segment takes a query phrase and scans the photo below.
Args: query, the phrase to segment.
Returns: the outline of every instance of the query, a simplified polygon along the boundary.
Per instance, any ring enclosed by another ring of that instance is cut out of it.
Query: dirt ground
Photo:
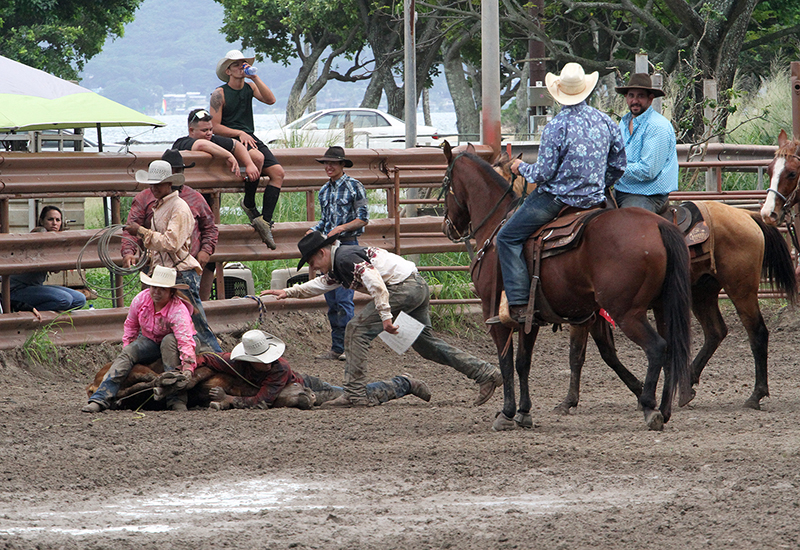
[[[118,345],[65,350],[57,366],[28,365],[20,352],[0,355],[0,424],[0,548],[118,549],[321,548],[374,549],[446,548],[473,549],[685,548],[800,548],[800,427],[800,378],[797,349],[800,312],[781,310],[771,301],[764,310],[771,333],[770,362],[771,397],[765,399],[761,412],[741,408],[753,386],[753,366],[747,338],[729,306],[725,314],[731,332],[706,370],[693,403],[675,413],[663,432],[648,432],[633,397],[589,347],[580,406],[567,417],[551,412],[564,396],[568,385],[567,332],[540,331],[532,374],[534,429],[494,434],[489,427],[502,402],[500,390],[485,406],[472,407],[477,387],[455,371],[422,360],[412,351],[400,357],[376,340],[369,372],[376,379],[407,372],[428,382],[434,396],[429,404],[411,396],[375,408],[338,410],[191,410],[187,413],[111,411],[91,416],[78,411],[85,402],[84,387],[98,366],[115,355]],[[344,363],[313,361],[330,342],[323,313],[278,313],[262,326],[286,340],[291,366],[339,383]],[[447,339],[492,362],[496,354],[488,336],[474,331]],[[641,378],[644,374],[643,355],[617,331],[619,355]],[[226,337],[222,346],[229,350],[236,340]]]

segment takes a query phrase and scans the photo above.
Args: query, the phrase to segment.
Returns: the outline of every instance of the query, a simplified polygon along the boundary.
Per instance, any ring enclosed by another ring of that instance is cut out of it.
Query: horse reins
[[[508,185],[504,193],[500,198],[495,205],[478,225],[469,224],[470,230],[466,235],[454,240],[448,233],[448,237],[453,243],[464,242],[467,246],[471,261],[473,256],[469,242],[497,211],[506,196],[513,192],[513,186]],[[439,200],[448,193],[452,195],[457,206],[462,210],[466,210],[466,206],[459,201],[451,186],[452,180],[452,172],[456,161],[467,153],[459,153],[453,160],[448,167],[444,177],[442,187],[439,196]],[[479,251],[477,256],[479,260],[482,256],[484,251],[491,242],[499,229],[503,224],[501,223],[486,241]],[[456,233],[460,235],[449,219],[446,206],[445,209],[444,223]],[[514,203],[509,210],[510,212],[515,205]]]

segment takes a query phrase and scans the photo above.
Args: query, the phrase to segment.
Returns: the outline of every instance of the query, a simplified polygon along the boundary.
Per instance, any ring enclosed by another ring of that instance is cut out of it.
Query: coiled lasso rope
[[[123,231],[121,235],[115,234],[125,226],[120,224],[115,224],[99,230],[93,237],[88,240],[79,253],[76,264],[78,272],[84,285],[102,298],[113,300],[120,290],[130,287],[130,289],[122,293],[123,297],[140,290],[138,278],[129,280],[116,287],[101,287],[93,288],[86,279],[82,267],[82,260],[84,253],[93,242],[97,241],[97,253],[101,262],[112,274],[124,276],[136,274],[147,264],[148,258],[146,253],[135,239],[129,236]],[[113,237],[133,243],[140,259],[137,263],[128,268],[118,265],[112,260],[109,245]],[[100,291],[109,291],[111,296],[103,295]]]

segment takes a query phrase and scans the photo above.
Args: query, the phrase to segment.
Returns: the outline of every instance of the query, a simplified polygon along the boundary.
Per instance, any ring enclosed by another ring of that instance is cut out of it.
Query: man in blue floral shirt
[[[620,207],[639,207],[658,213],[665,209],[669,200],[669,193],[678,190],[679,169],[674,128],[666,118],[650,107],[655,98],[664,96],[664,92],[652,86],[650,75],[643,73],[636,73],[631,76],[627,86],[615,87],[616,92],[624,95],[630,112],[623,116],[619,124],[625,145],[627,164],[626,172],[619,180],[614,188],[615,199]]]
[[[329,180],[324,184],[319,193],[321,212],[321,220],[307,232],[318,231],[329,236],[337,235],[339,243],[349,245],[357,245],[359,236],[369,221],[366,194],[362,183],[344,173],[343,169],[353,167],[353,162],[345,157],[344,149],[338,145],[328,149],[322,158],[315,159],[324,165]],[[334,359],[345,360],[344,349],[344,340],[346,324],[354,317],[353,289],[339,287],[324,294],[328,307],[328,317],[331,327],[332,346],[329,351],[316,357],[318,359]]]
[[[523,321],[529,297],[530,277],[523,255],[524,243],[532,233],[556,217],[563,207],[570,206],[586,209],[605,201],[605,189],[615,183],[625,171],[626,161],[624,146],[619,128],[608,116],[587,105],[585,101],[597,84],[598,72],[587,75],[578,63],[566,63],[559,76],[548,72],[546,79],[548,91],[563,107],[543,130],[536,164],[529,164],[517,159],[510,165],[513,172],[525,177],[528,182],[538,184],[535,189],[497,234],[497,247],[504,285],[512,319],[518,322]]]

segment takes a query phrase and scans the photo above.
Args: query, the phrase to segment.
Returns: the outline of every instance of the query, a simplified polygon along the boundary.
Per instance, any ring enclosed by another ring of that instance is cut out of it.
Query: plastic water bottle
[[[95,309],[92,303],[90,303],[88,308],[89,310],[93,310]]]
[[[253,66],[248,66],[244,69],[244,73],[249,76],[253,76],[257,74],[257,67]]]

